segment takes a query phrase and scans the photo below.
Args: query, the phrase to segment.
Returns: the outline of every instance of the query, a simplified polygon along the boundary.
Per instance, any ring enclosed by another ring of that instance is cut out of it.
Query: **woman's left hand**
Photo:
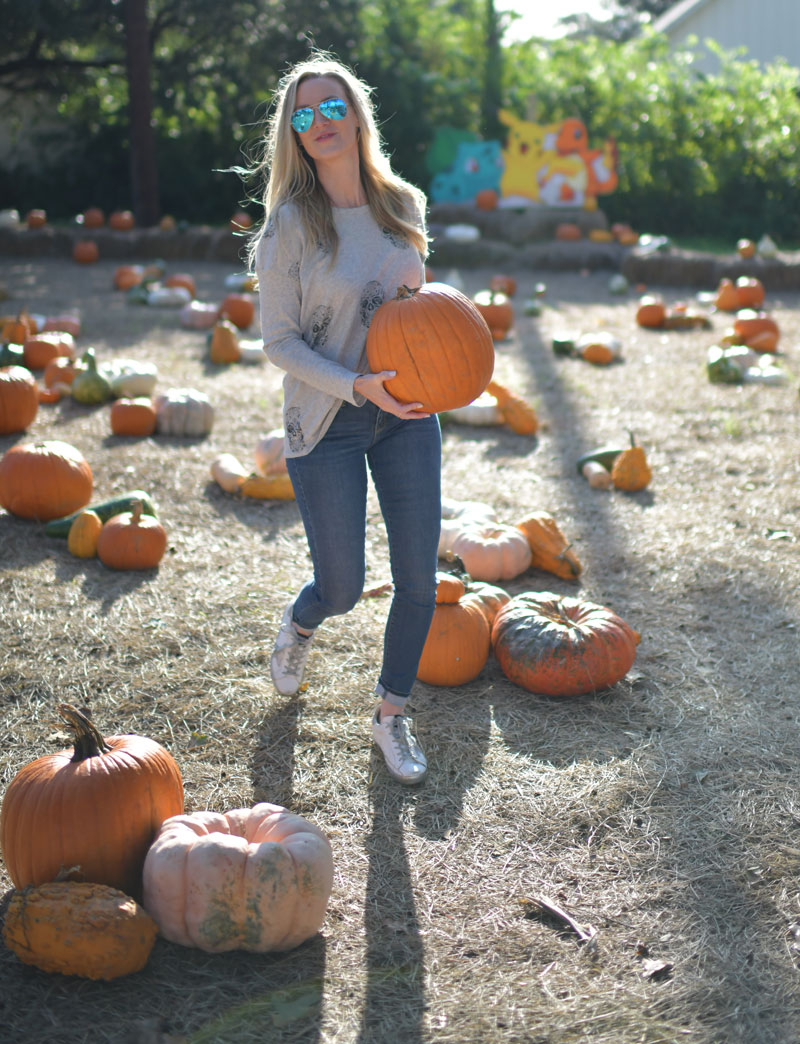
[[[396,376],[396,371],[382,371],[378,373],[360,374],[353,383],[353,389],[386,412],[403,419],[420,419],[429,417],[431,413],[423,411],[421,403],[403,403],[393,397],[385,388],[384,382]]]

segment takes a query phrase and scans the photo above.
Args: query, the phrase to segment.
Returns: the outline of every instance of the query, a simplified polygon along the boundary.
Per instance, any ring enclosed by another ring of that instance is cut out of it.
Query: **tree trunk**
[[[132,208],[138,225],[147,227],[156,224],[160,215],[155,139],[151,119],[152,111],[150,38],[147,16],[147,0],[124,0],[124,18],[126,38],[126,60],[129,100]]]

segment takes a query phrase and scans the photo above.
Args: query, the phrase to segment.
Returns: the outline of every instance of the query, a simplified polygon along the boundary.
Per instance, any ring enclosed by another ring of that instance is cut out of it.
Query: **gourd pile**
[[[47,972],[107,980],[134,973],[146,965],[158,933],[171,942],[216,953],[239,949],[260,952],[290,950],[317,933],[324,919],[334,877],[330,842],[318,826],[278,805],[260,803],[248,809],[185,814],[182,772],[170,753],[156,741],[137,735],[103,736],[91,720],[71,705],[61,704],[59,712],[73,736],[73,748],[38,758],[21,768],[6,789],[0,809],[0,850],[14,887],[4,919],[3,940],[21,961]]]

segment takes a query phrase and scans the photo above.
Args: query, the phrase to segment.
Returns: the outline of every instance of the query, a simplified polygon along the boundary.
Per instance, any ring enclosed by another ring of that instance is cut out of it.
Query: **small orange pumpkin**
[[[436,606],[417,672],[417,677],[426,684],[448,686],[463,684],[475,678],[485,666],[490,650],[490,628],[486,613],[479,599],[469,596],[462,581],[451,574],[439,572],[437,577]]]
[[[648,486],[652,478],[652,474],[643,447],[636,444],[633,432],[630,432],[630,447],[622,451],[614,460],[611,472],[612,481],[615,488],[625,491],[634,492],[642,490]]]
[[[554,235],[556,240],[563,241],[575,241],[582,239],[582,234],[579,224],[568,222],[562,222],[556,226]]]
[[[754,241],[748,238],[741,238],[737,241],[736,250],[739,256],[744,259],[750,259],[754,257],[756,252],[756,245]]]
[[[89,207],[82,213],[82,224],[84,228],[89,228],[94,229],[102,227],[105,223],[105,213],[101,208],[95,207]]]
[[[131,398],[119,398],[112,403],[109,416],[112,433],[119,436],[128,436],[145,437],[151,435],[155,431],[156,423],[156,410],[151,398],[142,396]]]
[[[498,293],[504,294],[509,298],[513,297],[516,292],[517,286],[516,280],[511,276],[503,274],[494,274],[489,281],[489,290]]]
[[[638,325],[647,328],[659,328],[663,325],[666,315],[666,307],[662,298],[655,294],[646,294],[641,297],[636,312],[636,321]]]
[[[93,240],[85,240],[77,240],[74,245],[72,255],[75,262],[81,264],[91,264],[99,261],[99,249],[97,243]]]
[[[79,365],[72,357],[65,355],[59,355],[47,361],[42,378],[45,387],[50,388],[58,384],[71,385],[79,369]]]
[[[165,528],[154,516],[143,514],[141,501],[136,501],[131,512],[123,512],[108,519],[104,524],[98,539],[97,554],[103,565],[118,570],[149,569],[158,565],[166,550],[167,538]]]
[[[486,322],[492,334],[493,339],[498,340],[505,338],[514,320],[513,306],[508,296],[502,292],[485,289],[476,293],[472,299],[475,306]]]
[[[248,294],[231,293],[225,296],[219,308],[219,318],[228,320],[241,330],[247,329],[252,324],[255,313],[254,302],[252,296]]]
[[[209,336],[209,353],[211,362],[222,365],[238,362],[241,357],[241,352],[239,344],[239,331],[236,325],[228,320],[222,319],[217,322]]]
[[[110,215],[108,223],[111,228],[118,231],[129,231],[135,227],[135,219],[133,213],[129,210],[116,210]]]
[[[126,291],[140,285],[143,279],[144,269],[142,265],[122,265],[116,267],[113,277],[113,284],[116,289]]]
[[[476,208],[485,211],[491,211],[496,210],[499,202],[499,195],[497,191],[491,188],[485,188],[477,192],[474,200]]]
[[[38,229],[44,227],[47,223],[47,218],[46,211],[42,209],[32,209],[27,212],[26,217],[26,224],[29,229]]]
[[[196,286],[194,278],[190,274],[184,273],[175,273],[166,278],[164,282],[164,287],[183,287],[187,289],[193,299],[196,294]]]
[[[743,309],[737,313],[733,326],[734,333],[738,339],[737,343],[743,344],[760,352],[769,353],[776,353],[780,334],[778,325],[774,319],[765,312],[748,309]]]
[[[38,410],[39,400],[36,380],[25,366],[12,365],[0,368],[0,435],[7,435],[25,430],[35,420]]]
[[[763,304],[765,297],[765,291],[763,285],[759,279],[755,277],[740,276],[736,281],[736,290],[739,308],[758,308]]]
[[[723,311],[733,312],[739,309],[739,297],[736,288],[732,279],[723,277],[719,283],[715,300],[716,309]]]
[[[44,369],[54,359],[62,356],[72,360],[75,354],[74,339],[71,334],[53,331],[34,335],[26,340],[23,345],[25,365],[30,369],[35,370]]]

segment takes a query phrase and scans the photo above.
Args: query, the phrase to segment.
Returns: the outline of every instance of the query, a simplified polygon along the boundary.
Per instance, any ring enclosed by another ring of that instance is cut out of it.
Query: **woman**
[[[427,249],[423,194],[393,173],[381,146],[368,87],[330,55],[318,54],[292,68],[279,85],[264,145],[265,219],[250,248],[259,285],[264,349],[271,362],[283,369],[285,453],[312,560],[314,574],[284,611],[271,660],[272,681],[283,696],[298,692],[315,629],[329,617],[348,612],[358,601],[364,584],[367,466],[375,485],[388,535],[394,593],[385,628],[382,664],[375,689],[380,701],[372,716],[372,733],[391,775],[405,784],[422,781],[428,766],[405,711],[434,610],[437,551],[441,513],[440,482],[441,438],[437,416],[420,411],[420,403],[400,403],[385,388],[394,371],[370,373],[364,349],[373,312],[402,285],[421,286]]]

